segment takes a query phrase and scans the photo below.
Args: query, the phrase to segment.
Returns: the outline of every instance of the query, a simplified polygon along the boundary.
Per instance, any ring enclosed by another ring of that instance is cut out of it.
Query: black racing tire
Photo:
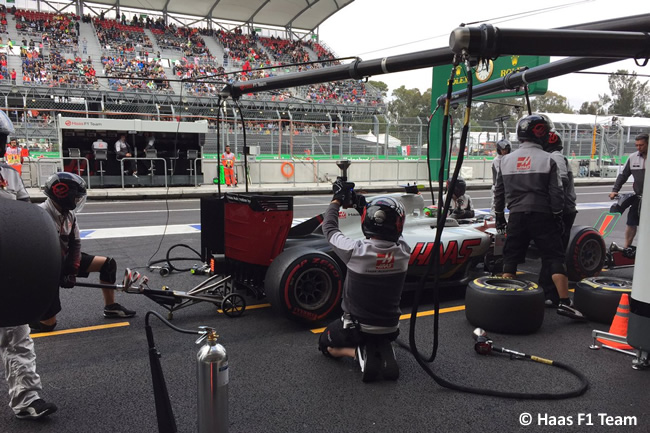
[[[46,313],[58,296],[59,291],[59,279],[61,271],[61,247],[55,224],[45,210],[31,203],[0,198],[0,327],[17,326],[43,319],[42,315]]]
[[[507,334],[528,334],[536,332],[542,325],[544,317],[545,299],[543,290],[534,283],[523,280],[484,276],[471,281],[468,285],[465,297],[466,306],[465,310],[467,320],[474,326],[482,328],[488,331]]]
[[[591,227],[585,226],[573,226],[566,252],[566,259],[567,275],[570,281],[580,281],[585,278],[593,277],[599,275],[604,265],[606,258],[606,248],[605,243],[600,233]]]
[[[621,295],[625,293],[630,294],[632,289],[632,281],[625,279],[613,277],[599,276],[584,279],[577,283],[574,295],[574,304],[576,308],[586,316],[589,320],[606,324],[611,324],[615,315],[620,302]]]
[[[275,258],[267,271],[264,284],[266,296],[274,311],[290,319],[306,323],[314,323],[325,319],[339,307],[342,294],[343,275],[339,266],[333,258],[323,252],[309,248],[293,248],[282,253]]]

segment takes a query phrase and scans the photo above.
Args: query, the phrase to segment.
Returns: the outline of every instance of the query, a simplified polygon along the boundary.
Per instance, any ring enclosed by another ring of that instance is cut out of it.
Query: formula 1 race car
[[[231,275],[235,290],[244,289],[258,298],[266,297],[275,311],[288,318],[306,322],[320,322],[339,308],[346,267],[333,252],[321,230],[322,215],[317,215],[307,220],[297,222],[293,220],[293,198],[288,196],[271,196],[236,194],[227,193],[222,199],[206,198],[201,200],[202,252],[203,260],[213,263],[214,274]],[[479,272],[483,274],[498,271],[498,241],[494,223],[488,214],[466,220],[448,219],[445,224],[439,258],[440,262],[439,278],[441,286],[463,286]],[[403,193],[389,194],[403,202],[407,216],[402,234],[412,250],[405,289],[413,288],[427,272],[432,253],[436,231],[436,219],[423,215],[424,199],[412,186]],[[595,275],[601,270],[606,256],[604,241],[598,232],[590,227],[578,226],[573,229],[567,257],[571,279],[576,280]],[[352,238],[363,238],[360,217],[356,209],[340,209],[339,226],[342,232]],[[425,283],[433,282],[433,276],[426,276]]]

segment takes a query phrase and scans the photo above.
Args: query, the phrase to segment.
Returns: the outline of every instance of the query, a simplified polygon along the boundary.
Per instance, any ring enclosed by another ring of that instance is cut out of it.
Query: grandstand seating
[[[205,45],[205,42],[196,28],[187,28],[185,27],[179,28],[173,25],[162,28],[152,28],[151,30],[156,38],[157,42],[161,49],[174,50],[181,52],[185,56],[194,56],[212,58],[211,54]]]
[[[23,84],[27,86],[32,85],[38,86],[59,87],[84,87],[97,88],[98,84],[95,71],[90,60],[83,61],[79,56],[73,57],[66,57],[59,52],[55,50],[48,55],[41,57],[37,51],[27,51],[22,63],[23,69]]]
[[[175,25],[165,25],[161,19],[146,21],[135,15],[129,20],[123,17],[121,21],[97,17],[84,17],[84,22],[92,22],[101,51],[92,55],[98,70],[100,55],[106,81],[99,82],[90,56],[83,60],[79,58],[79,17],[73,14],[16,10],[15,25],[22,42],[21,54],[23,83],[28,86],[68,87],[95,89],[105,88],[107,82],[109,90],[174,94],[172,88],[166,80],[168,73],[175,78],[188,80],[182,86],[189,96],[214,96],[222,86],[218,81],[227,82],[243,81],[273,76],[279,74],[329,66],[327,62],[291,67],[295,63],[334,59],[334,54],[324,46],[315,42],[290,40],[277,37],[261,37],[253,31],[249,35],[242,26],[232,30],[179,27]],[[251,94],[242,96],[246,99],[261,99],[275,101],[287,101],[296,97],[317,104],[357,104],[376,105],[381,103],[380,96],[367,88],[364,83],[348,80],[340,82],[293,89],[268,95]],[[205,43],[205,37],[213,38],[223,48],[224,58],[215,59]],[[170,60],[172,71],[166,71],[157,59],[161,53],[151,54],[158,49],[167,51],[163,58]],[[10,69],[0,54],[0,80],[10,80]],[[155,39],[154,44],[144,29],[149,28]],[[5,17],[0,8],[0,30]],[[211,77],[219,75],[218,79],[198,80],[202,77]],[[181,88],[174,84],[177,93]]]
[[[153,45],[150,39],[144,32],[143,28],[136,26],[122,24],[115,20],[106,19],[102,20],[98,19],[93,20],[99,42],[104,52],[121,56],[138,56],[147,57],[153,50]]]
[[[108,78],[110,89],[116,91],[141,91],[156,92],[173,93],[163,68],[157,60],[135,59],[130,59],[123,57],[102,56],[102,64],[104,68],[104,73]],[[128,79],[130,78],[140,78],[138,79]]]
[[[76,24],[78,17],[70,13],[60,14],[22,10],[17,10],[15,16],[16,24],[16,28],[19,34],[25,35],[31,37],[38,37],[46,47],[69,52],[75,52],[78,41],[78,36]]]

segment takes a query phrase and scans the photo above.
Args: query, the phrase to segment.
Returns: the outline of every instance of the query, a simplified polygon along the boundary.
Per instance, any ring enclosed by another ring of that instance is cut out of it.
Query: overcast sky
[[[450,32],[461,24],[482,21],[504,28],[528,28],[543,29],[603,20],[619,17],[650,13],[650,3],[640,0],[533,1],[529,0],[442,1],[436,0],[357,0],[331,17],[320,26],[320,38],[339,56],[360,56],[362,61],[448,46]],[[578,109],[583,102],[597,100],[598,94],[609,93],[606,75],[571,74],[563,77],[554,78],[549,81],[549,90],[567,97],[574,109]],[[370,79],[387,82],[391,91],[403,85],[423,91],[431,87],[431,68],[376,76]],[[643,68],[637,67],[631,59],[590,70],[592,71],[613,72],[620,68],[650,76],[650,65]],[[567,5],[567,7],[544,12],[539,10]],[[525,17],[511,15],[537,11]]]

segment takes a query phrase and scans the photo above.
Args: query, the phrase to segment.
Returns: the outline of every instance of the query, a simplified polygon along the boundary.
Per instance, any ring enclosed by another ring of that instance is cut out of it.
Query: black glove
[[[353,200],[353,208],[359,212],[360,215],[367,204],[367,200],[366,200],[364,195],[360,194],[356,194],[353,190],[352,202]]]
[[[64,288],[72,288],[75,286],[76,282],[76,277],[73,273],[69,275],[63,275],[60,280],[60,286]]]
[[[553,214],[553,218],[555,223],[559,230],[561,235],[565,234],[564,233],[564,229],[563,212],[561,211],[559,212],[554,212]]]
[[[506,231],[507,223],[505,218],[505,214],[502,212],[496,212],[495,217],[495,226],[496,228],[498,233],[503,233]]]
[[[339,178],[332,184],[332,188],[333,196],[332,200],[338,200],[342,205],[345,201],[345,198],[348,192],[346,186],[346,182],[345,182]]]
[[[464,214],[464,210],[459,207],[452,211],[452,217],[458,219],[462,218]]]

